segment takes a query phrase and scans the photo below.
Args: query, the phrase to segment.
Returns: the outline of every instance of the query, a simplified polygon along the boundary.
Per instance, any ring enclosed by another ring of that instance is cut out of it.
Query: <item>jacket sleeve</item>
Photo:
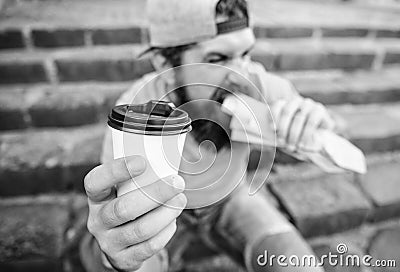
[[[270,105],[279,100],[288,100],[293,98],[299,96],[299,95],[293,84],[288,80],[277,75],[267,72],[261,64],[256,62],[251,62],[249,66],[249,72],[255,80],[254,84],[258,87],[261,94],[269,105]]]

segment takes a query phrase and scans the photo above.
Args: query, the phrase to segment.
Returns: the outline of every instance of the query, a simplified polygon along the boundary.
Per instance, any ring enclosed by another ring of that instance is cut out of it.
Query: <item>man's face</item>
[[[241,74],[246,74],[246,67],[249,61],[248,53],[253,47],[255,43],[255,38],[252,30],[248,28],[241,30],[232,32],[216,36],[215,38],[205,41],[199,43],[184,52],[182,56],[182,65],[198,63],[204,63],[215,64],[227,67]],[[226,77],[229,70],[217,66],[207,65],[198,65],[177,70],[176,78],[177,84],[183,85],[195,82],[201,82],[216,85],[220,85]],[[188,100],[209,99],[212,94],[212,88],[204,86],[189,86],[185,88]]]
[[[177,91],[184,92],[185,104],[181,107],[188,112],[194,122],[192,123],[194,136],[199,143],[208,140],[215,144],[217,150],[229,144],[229,138],[227,134],[229,130],[230,117],[222,112],[219,104],[210,99],[217,88],[204,85],[189,86],[190,84],[197,83],[205,83],[214,86],[220,86],[226,79],[228,73],[233,73],[230,69],[241,74],[246,75],[249,58],[248,53],[253,47],[255,42],[255,38],[251,29],[244,29],[242,30],[220,35],[212,39],[197,44],[184,52],[182,56],[182,65],[199,63],[212,64],[218,65],[188,65],[176,70],[175,77],[176,84],[179,86],[186,86]]]

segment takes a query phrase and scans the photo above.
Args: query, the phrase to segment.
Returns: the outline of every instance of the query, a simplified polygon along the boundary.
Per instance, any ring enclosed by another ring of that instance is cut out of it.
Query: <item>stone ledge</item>
[[[69,206],[71,200],[69,196],[62,195],[60,196],[46,196],[21,198],[0,200],[0,213],[2,219],[0,223],[0,253],[1,258],[0,263],[23,261],[27,259],[35,259],[42,258],[55,260],[61,256],[64,245],[64,237],[65,231],[69,223],[70,211]]]
[[[60,129],[50,128],[38,130],[25,130],[4,132],[0,136],[0,146],[3,155],[0,161],[0,173],[3,181],[1,193],[6,194],[37,193],[43,190],[65,190],[79,185],[85,173],[92,167],[99,162],[99,157],[105,125],[105,120],[100,122],[104,124],[90,125],[78,127]],[[384,105],[343,106],[332,108],[333,112],[340,114],[344,120],[348,120],[348,128],[347,132],[351,141],[368,153],[380,151],[392,151],[400,148],[400,132],[397,125],[400,121],[397,103]],[[258,161],[257,154],[253,155],[249,169],[254,169]],[[23,191],[16,182],[17,180],[23,184]],[[36,182],[40,182],[42,186],[35,186]],[[366,118],[370,121],[365,123]],[[370,130],[372,125],[374,129]]]
[[[333,106],[329,107],[333,112],[346,121],[347,126],[346,133],[349,139],[366,153],[383,152],[390,152],[399,149],[400,145],[400,128],[398,125],[400,121],[400,108],[398,103],[391,103],[389,104],[374,104],[358,106],[351,105]]]
[[[138,45],[105,46],[66,48],[55,50],[41,50],[33,52],[19,50],[0,52],[0,70],[4,76],[0,79],[0,84],[9,84],[39,82],[51,82],[102,81],[129,81],[137,78],[153,70],[149,59],[136,59],[136,57],[145,47]],[[340,69],[344,70],[371,69],[378,52],[387,52],[385,64],[399,64],[400,42],[387,41],[373,42],[363,42],[358,39],[331,40],[319,43],[308,40],[296,39],[288,43],[283,40],[269,41],[263,39],[257,41],[255,48],[251,54],[253,59],[263,64],[268,70],[279,71],[291,71]]]
[[[38,27],[19,28],[13,27],[0,29],[0,41],[5,41],[0,45],[0,50],[9,49],[25,48],[26,46],[23,38],[24,34],[32,41],[28,42],[33,45],[33,48],[46,48],[69,47],[99,45],[132,44],[146,44],[148,41],[148,29],[139,25],[127,25],[123,26],[109,26],[101,27],[95,26],[91,27],[87,26],[78,26],[74,27],[62,26],[48,27],[50,26]],[[387,29],[371,27],[349,27],[345,26],[341,27],[325,27],[302,25],[270,25],[256,24],[254,30],[255,38],[278,39],[312,38],[315,32],[321,32],[321,39],[328,38],[362,38],[369,39],[369,35],[373,36],[377,39],[392,38],[400,38],[400,29],[387,28]]]
[[[2,156],[0,160],[1,192],[1,196],[6,196],[36,194],[46,192],[78,190],[83,192],[83,177],[95,166],[99,164],[102,142],[105,129],[104,125],[94,125],[70,129],[59,129],[19,132],[11,132],[5,133],[0,136],[0,148],[2,151]]]
[[[358,104],[381,103],[400,101],[400,79],[398,75],[400,72],[400,67],[393,67],[375,71],[357,71],[351,72],[333,71],[329,72],[319,71],[307,71],[287,73],[282,73],[282,75],[290,80],[295,86],[298,91],[304,96],[309,97],[324,104]]]
[[[333,233],[355,227],[360,225],[364,222],[372,208],[372,205],[359,189],[353,184],[352,175],[348,174],[324,175],[318,177],[302,179],[298,177],[288,178],[281,177],[277,171],[278,180],[270,184],[272,191],[282,205],[288,212],[296,225],[301,232],[306,237]]]
[[[369,219],[373,221],[378,221],[400,216],[400,189],[398,185],[400,174],[400,170],[399,166],[400,160],[400,154],[396,153],[390,153],[386,154],[378,154],[371,156],[368,160],[369,162],[367,174],[357,180],[360,187],[373,202],[375,206],[374,212],[370,214]]]
[[[96,123],[101,120],[105,120],[111,108],[122,93],[128,89],[131,83],[105,83],[101,84],[91,83],[85,83],[81,84],[65,84],[57,86],[38,84],[32,86],[26,85],[8,86],[0,87],[0,111],[3,115],[0,119],[0,130],[8,130],[32,127],[56,127],[75,126]]]
[[[105,118],[109,110],[114,104],[119,95],[131,86],[131,82],[102,83],[83,82],[79,83],[65,83],[55,86],[47,84],[23,85],[9,85],[0,87],[0,130],[20,129],[29,127],[58,126],[70,126],[94,123]],[[282,75],[292,81],[302,95],[308,97],[325,104],[335,105],[345,103],[355,104],[382,103],[400,101],[400,80],[398,76],[399,68],[392,68],[374,72],[370,71],[346,72],[331,74],[317,71],[309,72],[283,73]],[[75,118],[81,114],[87,118]]]

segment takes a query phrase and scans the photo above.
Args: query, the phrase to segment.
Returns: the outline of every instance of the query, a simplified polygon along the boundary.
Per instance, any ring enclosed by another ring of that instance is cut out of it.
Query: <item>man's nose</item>
[[[225,65],[229,68],[235,71],[236,72],[241,74],[245,76],[247,75],[248,61],[246,57],[236,57],[234,58],[233,58]]]

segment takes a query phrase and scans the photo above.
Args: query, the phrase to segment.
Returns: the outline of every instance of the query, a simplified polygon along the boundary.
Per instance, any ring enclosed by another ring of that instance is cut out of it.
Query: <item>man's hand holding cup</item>
[[[134,190],[117,197],[115,186],[144,174],[146,167],[146,160],[140,156],[131,156],[125,158],[117,159],[109,163],[98,166],[88,173],[84,182],[89,205],[89,214],[87,227],[96,239],[102,252],[113,267],[121,271],[135,271],[147,260],[164,247],[172,237],[176,230],[176,219],[185,207],[187,199],[183,193],[185,184],[183,178],[177,175],[173,175],[157,181],[138,190]]]
[[[110,115],[108,124],[112,134],[114,160],[93,169],[85,178],[85,188],[89,204],[88,229],[96,239],[100,247],[104,266],[119,271],[135,271],[140,268],[143,263],[165,247],[176,231],[176,219],[186,206],[187,200],[184,194],[185,183],[178,173],[186,135],[191,129],[191,121],[187,113],[178,109],[171,103],[163,101],[150,101],[144,104],[122,105],[114,107]]]

